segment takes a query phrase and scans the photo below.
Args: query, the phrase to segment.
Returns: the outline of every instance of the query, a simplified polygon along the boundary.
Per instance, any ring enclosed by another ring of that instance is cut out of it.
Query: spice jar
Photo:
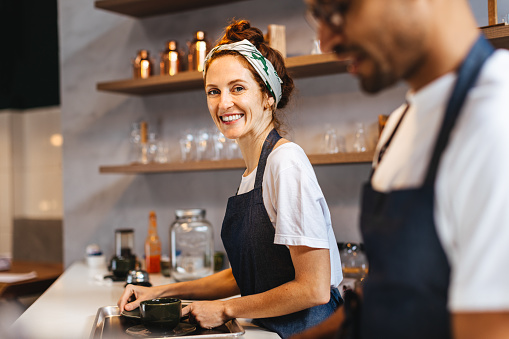
[[[204,31],[196,31],[194,39],[189,45],[188,62],[190,72],[191,71],[198,71],[203,72],[203,65],[207,54],[209,50],[209,45],[206,40]]]
[[[204,277],[212,274],[214,270],[214,251],[213,230],[212,226],[205,218],[206,211],[203,209],[180,209],[175,211],[176,219],[170,228],[171,276],[178,281],[188,281]]]
[[[141,78],[145,79],[153,75],[153,63],[150,59],[149,52],[146,50],[139,50],[136,58],[133,62],[133,72],[134,78]]]
[[[181,65],[177,42],[173,40],[167,42],[166,49],[161,53],[160,70],[160,75],[174,75],[180,72],[181,68]]]

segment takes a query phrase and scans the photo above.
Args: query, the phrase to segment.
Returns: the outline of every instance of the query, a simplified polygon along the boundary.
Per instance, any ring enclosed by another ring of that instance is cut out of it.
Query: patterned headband
[[[262,55],[251,42],[246,39],[243,40],[235,43],[219,45],[212,49],[205,58],[203,75],[205,76],[206,71],[205,66],[207,62],[215,52],[225,50],[232,50],[237,52],[244,56],[262,78],[271,94],[275,99],[277,106],[282,96],[282,89],[281,84],[284,82],[280,79],[271,62]]]

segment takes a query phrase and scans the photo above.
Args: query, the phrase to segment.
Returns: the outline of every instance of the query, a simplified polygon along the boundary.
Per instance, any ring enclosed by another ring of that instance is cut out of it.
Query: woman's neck
[[[265,141],[268,135],[271,131],[273,129],[273,125],[271,123],[265,130],[260,133],[253,134],[247,135],[237,140],[244,160],[246,165],[246,170],[244,176],[249,175],[258,165],[259,158]]]

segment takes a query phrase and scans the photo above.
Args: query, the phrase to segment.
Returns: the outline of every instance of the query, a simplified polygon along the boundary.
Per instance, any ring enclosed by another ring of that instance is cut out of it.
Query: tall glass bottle
[[[149,224],[148,233],[147,237],[145,241],[145,270],[149,273],[156,273],[160,272],[161,245],[161,243],[157,233],[157,221],[155,212],[151,211],[149,215]]]
[[[214,269],[214,251],[213,230],[212,226],[205,218],[205,209],[188,209],[186,210],[176,210],[176,221],[171,225],[170,232],[171,276],[178,281],[186,281],[204,277],[213,273]]]

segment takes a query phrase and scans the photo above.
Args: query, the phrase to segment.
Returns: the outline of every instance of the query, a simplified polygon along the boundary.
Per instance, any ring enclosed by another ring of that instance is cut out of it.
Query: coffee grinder
[[[115,255],[111,260],[111,270],[115,279],[114,280],[120,281],[126,279],[128,274],[130,270],[134,270],[136,267],[136,257],[133,251],[134,245],[134,229],[116,229],[115,232]]]

